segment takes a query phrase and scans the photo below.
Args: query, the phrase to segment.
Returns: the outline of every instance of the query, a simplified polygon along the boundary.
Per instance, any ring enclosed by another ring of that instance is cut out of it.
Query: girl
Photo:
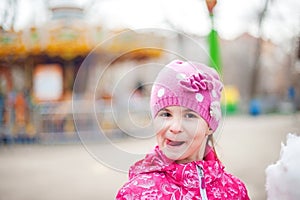
[[[137,162],[130,168],[129,175],[129,180],[118,192],[116,199],[171,199],[175,200],[184,199],[199,199],[203,200],[210,199],[248,200],[249,198],[245,186],[239,179],[224,171],[224,167],[218,159],[214,150],[212,138],[212,134],[218,127],[221,116],[220,99],[223,86],[217,72],[213,69],[199,63],[179,61],[181,60],[175,60],[163,68],[158,75],[153,85],[150,105],[153,118],[154,128],[158,144],[155,148],[153,152],[148,154],[144,159]]]

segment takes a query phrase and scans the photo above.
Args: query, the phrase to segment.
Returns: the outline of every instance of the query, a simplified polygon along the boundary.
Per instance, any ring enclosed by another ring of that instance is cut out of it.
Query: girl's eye
[[[185,116],[187,118],[197,118],[197,115],[192,113],[186,113]]]
[[[168,112],[162,112],[158,115],[161,117],[171,117],[171,114]]]

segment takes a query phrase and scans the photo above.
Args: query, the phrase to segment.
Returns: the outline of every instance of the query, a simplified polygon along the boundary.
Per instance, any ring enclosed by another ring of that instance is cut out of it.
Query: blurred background
[[[245,181],[252,199],[266,199],[264,168],[278,159],[280,146],[289,132],[299,133],[300,87],[300,2],[296,0],[253,0],[249,1],[227,0],[216,2],[212,0],[189,0],[185,1],[173,0],[122,0],[1,0],[0,5],[0,182],[0,199],[113,199],[117,189],[127,180],[127,175],[109,168],[95,158],[95,153],[81,143],[83,139],[97,146],[99,151],[109,154],[106,137],[125,148],[133,148],[132,151],[150,150],[155,143],[154,139],[132,141],[125,130],[136,131],[129,128],[133,123],[142,128],[150,122],[148,103],[151,84],[158,70],[154,63],[164,64],[175,58],[192,60],[202,62],[217,69],[225,83],[223,110],[226,116],[219,141],[220,154],[229,170]],[[75,124],[72,103],[75,95],[80,100],[96,102],[97,123],[84,115],[84,106],[79,109],[75,108],[78,118]],[[122,103],[130,95],[130,118],[122,117],[116,121],[111,104],[115,105],[117,110],[125,109]],[[76,125],[80,124],[82,130],[89,130],[78,136]],[[99,126],[105,138],[95,131],[94,126]],[[114,95],[116,88],[119,93]]]

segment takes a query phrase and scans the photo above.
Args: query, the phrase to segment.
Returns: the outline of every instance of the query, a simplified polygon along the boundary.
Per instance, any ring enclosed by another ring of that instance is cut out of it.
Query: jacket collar
[[[130,179],[139,174],[142,174],[154,172],[163,172],[176,183],[180,185],[184,185],[186,187],[198,187],[194,184],[188,184],[196,181],[193,180],[198,180],[198,175],[196,167],[197,165],[201,167],[203,171],[206,184],[212,182],[221,177],[224,172],[224,167],[218,159],[215,153],[211,147],[207,146],[205,155],[204,159],[199,161],[195,161],[183,164],[179,164],[167,158],[159,148],[157,145],[152,153],[147,154],[145,158],[141,160],[136,163],[130,168],[129,175]]]

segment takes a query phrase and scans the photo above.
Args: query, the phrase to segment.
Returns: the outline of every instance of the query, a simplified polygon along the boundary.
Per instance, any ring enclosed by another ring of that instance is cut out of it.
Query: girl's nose
[[[182,119],[180,118],[173,118],[175,119],[171,120],[170,128],[170,132],[174,133],[175,134],[182,132]]]

